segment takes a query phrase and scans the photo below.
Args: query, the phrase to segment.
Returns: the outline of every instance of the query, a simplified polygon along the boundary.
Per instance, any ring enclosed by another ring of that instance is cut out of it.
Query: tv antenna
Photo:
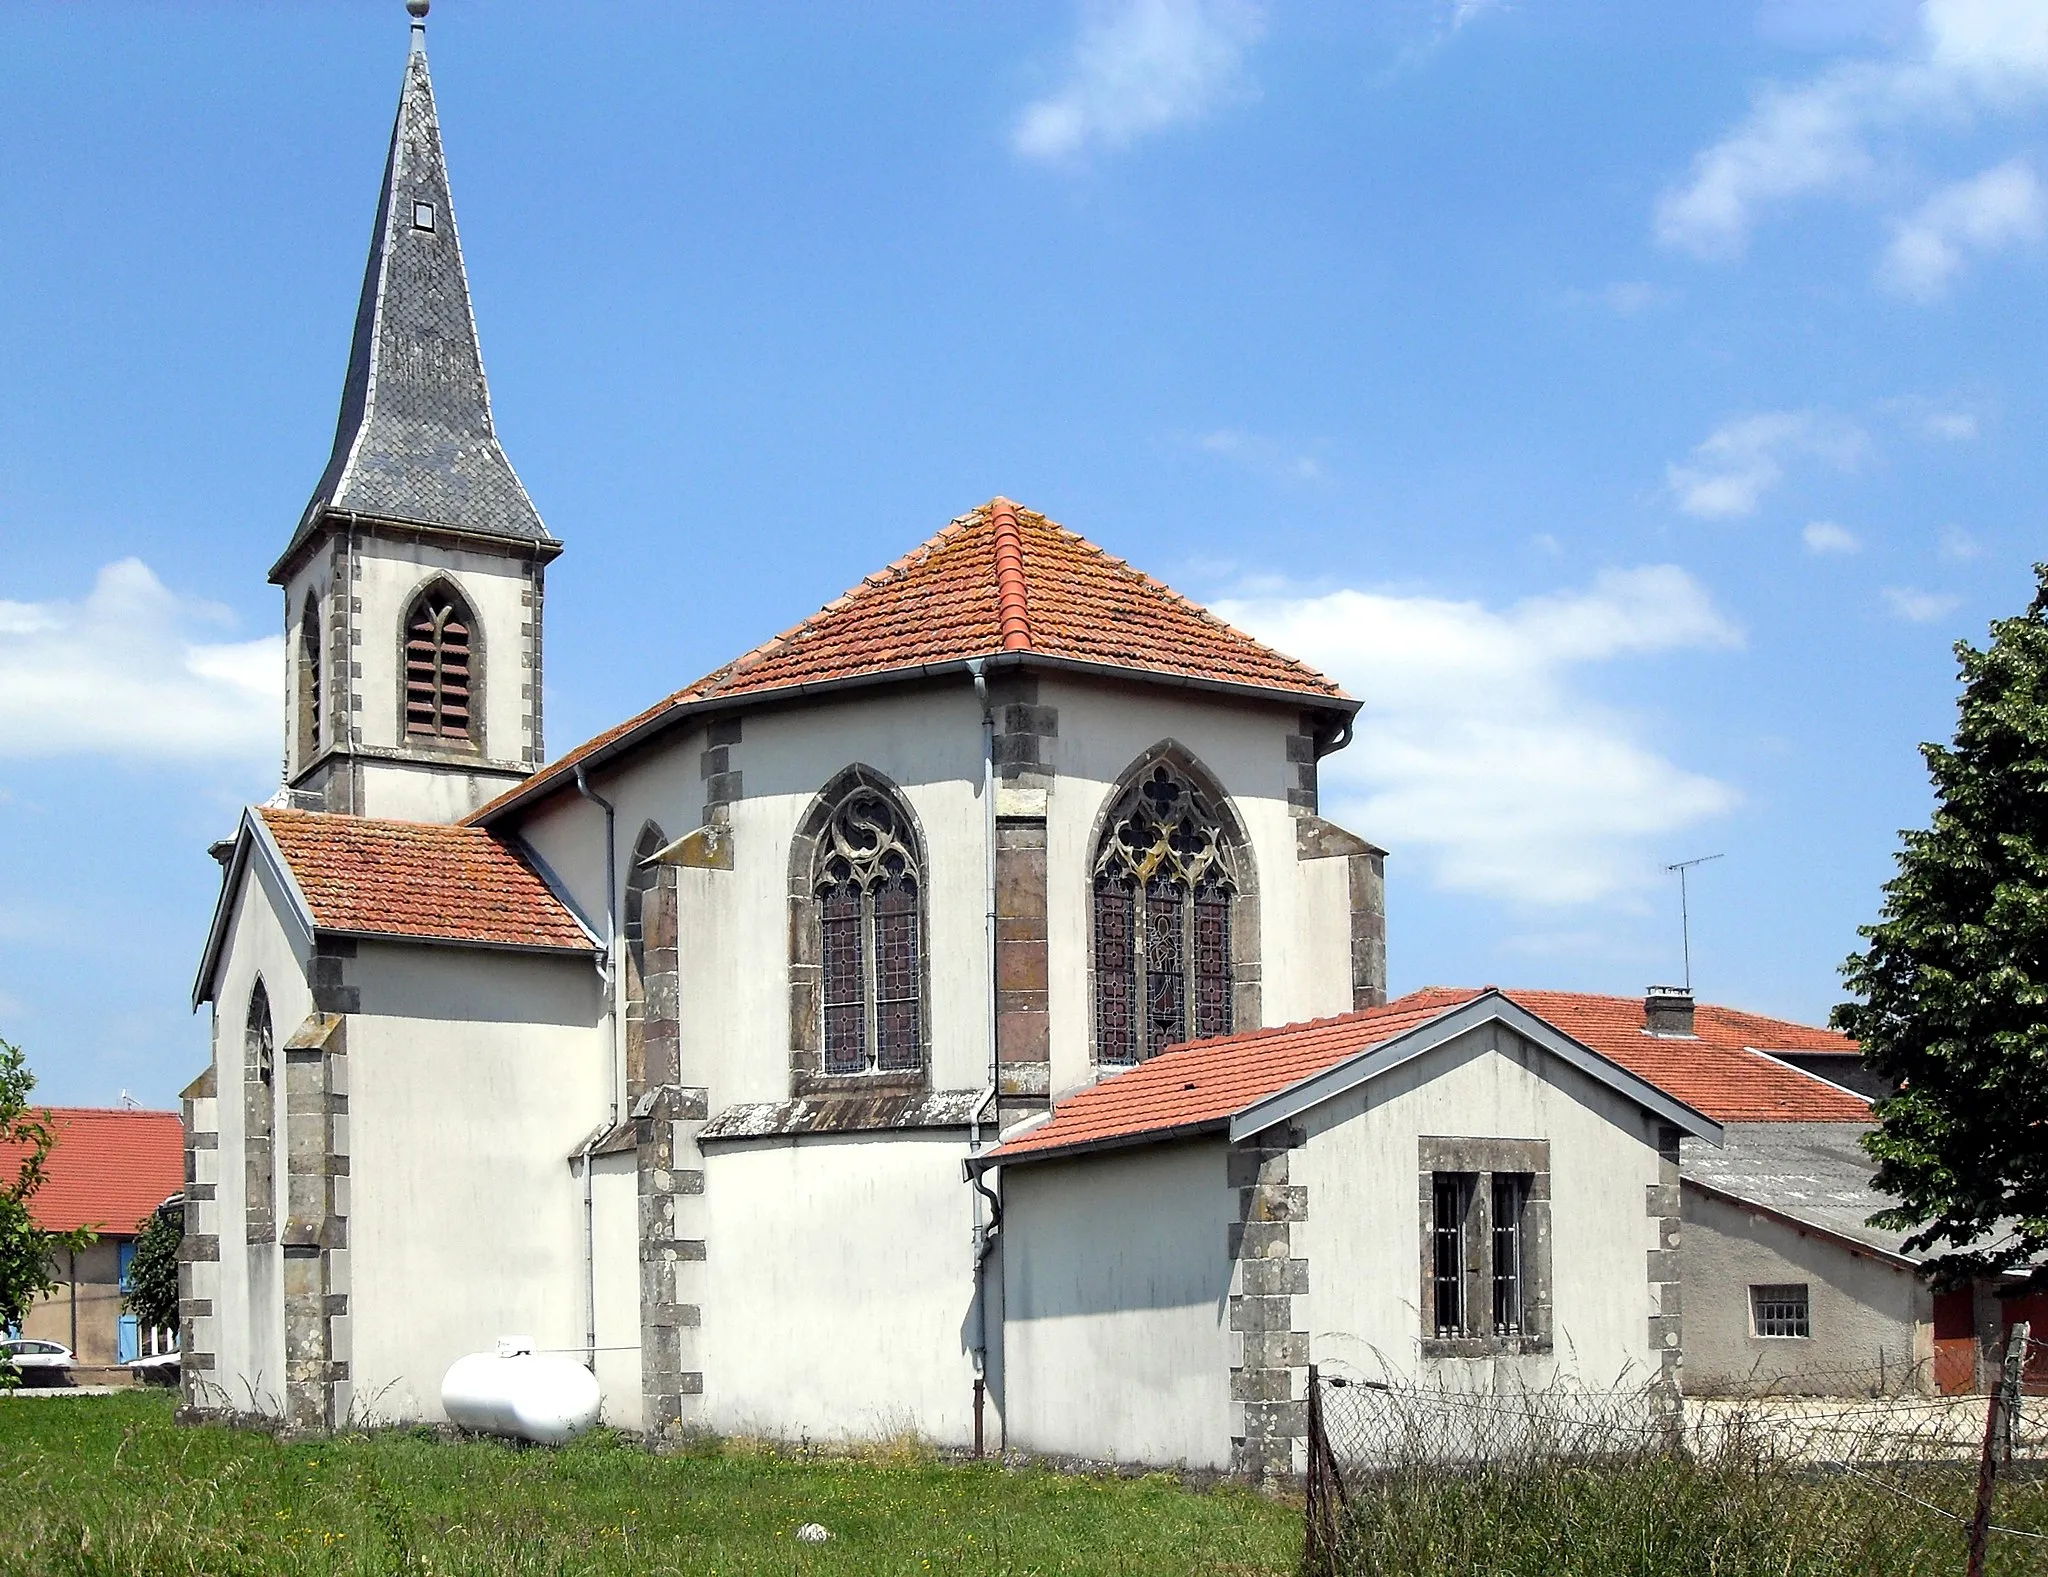
[[[1668,864],[1665,870],[1679,874],[1681,887],[1681,917],[1684,988],[1689,994],[1691,990],[1689,938],[1689,912],[1687,879],[1690,869],[1725,857],[1723,852]]]

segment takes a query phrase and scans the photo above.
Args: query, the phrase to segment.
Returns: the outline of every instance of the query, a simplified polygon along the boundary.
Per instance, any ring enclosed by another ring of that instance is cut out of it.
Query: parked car
[[[143,1384],[175,1385],[180,1377],[181,1354],[177,1348],[131,1360],[124,1366]]]
[[[61,1382],[77,1361],[70,1349],[56,1342],[26,1338],[0,1338],[0,1354],[30,1383],[51,1384]]]

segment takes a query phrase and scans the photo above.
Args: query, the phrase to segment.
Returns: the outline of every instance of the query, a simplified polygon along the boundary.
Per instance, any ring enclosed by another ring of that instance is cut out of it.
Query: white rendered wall
[[[1235,1193],[1226,1188],[1225,1144],[1212,1139],[1011,1168],[1004,1175],[1005,1410],[1008,1447],[1041,1454],[1222,1469],[1230,1466],[1228,1225],[1235,1219]]]
[[[642,1425],[641,1367],[638,1346],[640,1338],[640,1280],[638,1178],[636,1154],[630,1150],[596,1159],[591,1181],[596,1253],[596,1309],[599,1351],[595,1358],[602,1402],[602,1422],[612,1427],[637,1431]]]
[[[1431,1376],[1460,1387],[1487,1389],[1506,1383],[1540,1385],[1559,1372],[1601,1386],[1628,1374],[1646,1384],[1658,1370],[1649,1337],[1648,1253],[1657,1246],[1657,1223],[1646,1214],[1647,1189],[1660,1179],[1653,1120],[1633,1102],[1498,1026],[1484,1026],[1306,1114],[1307,1144],[1290,1155],[1289,1182],[1307,1184],[1308,1218],[1292,1232],[1309,1262],[1309,1295],[1296,1301],[1296,1322],[1306,1317],[1314,1360],[1341,1374]],[[1422,1136],[1548,1140],[1552,1174],[1552,1354],[1465,1360],[1422,1358],[1419,1140]]]
[[[279,918],[290,912],[261,857],[250,860],[235,898],[214,993],[218,1134],[218,1189],[215,1205],[219,1245],[214,1297],[215,1362],[203,1404],[231,1411],[282,1415],[284,1404],[282,1259],[276,1241],[252,1246],[246,1242],[245,1097],[245,1030],[251,993],[260,975],[270,1004],[276,1074],[273,1083],[273,1222],[283,1223],[286,1173],[283,1046],[313,1008],[305,977],[305,942]]]
[[[1682,1188],[1681,1287],[1684,1304],[1686,1390],[1707,1395],[1763,1381],[1799,1379],[1819,1394],[1866,1394],[1881,1372],[1894,1385],[1916,1364],[1926,1364],[1921,1384],[1932,1388],[1932,1294],[1912,1270],[1852,1251],[1837,1242],[1687,1187]],[[1804,1284],[1808,1287],[1810,1338],[1766,1338],[1753,1335],[1750,1286]]]
[[[966,1146],[953,1134],[894,1134],[715,1144],[707,1157],[708,1266],[712,1293],[703,1312],[706,1417],[718,1433],[825,1439],[885,1438],[909,1430],[943,1445],[967,1445],[973,1429],[972,1205],[960,1172]],[[986,1424],[992,1439],[997,1426],[992,1403]]]
[[[348,1021],[352,1383],[358,1410],[379,1420],[440,1419],[439,1384],[450,1363],[511,1333],[530,1337],[541,1347],[581,1352],[586,1332],[582,1187],[568,1157],[607,1118],[608,1054],[593,966],[586,959],[363,943],[346,974],[363,1005]],[[599,1329],[600,1344],[638,1342],[637,1297],[628,1329]],[[625,1404],[607,1393],[609,1411]]]

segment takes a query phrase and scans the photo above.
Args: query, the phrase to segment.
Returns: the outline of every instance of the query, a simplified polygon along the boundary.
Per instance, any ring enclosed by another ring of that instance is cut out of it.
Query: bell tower
[[[542,764],[543,571],[560,552],[498,442],[456,225],[425,48],[426,0],[407,0],[412,37],[359,304],[332,454],[291,539],[268,578],[283,589],[289,664],[285,785],[292,802],[308,810],[451,823],[508,788]]]

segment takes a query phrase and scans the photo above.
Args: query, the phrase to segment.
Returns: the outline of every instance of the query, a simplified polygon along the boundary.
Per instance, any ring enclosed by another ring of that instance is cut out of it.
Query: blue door
[[[122,1313],[117,1320],[117,1362],[126,1364],[141,1357],[138,1317],[130,1313]],[[123,1241],[118,1246],[119,1283],[124,1294],[129,1290],[131,1269],[135,1248],[133,1241]]]

